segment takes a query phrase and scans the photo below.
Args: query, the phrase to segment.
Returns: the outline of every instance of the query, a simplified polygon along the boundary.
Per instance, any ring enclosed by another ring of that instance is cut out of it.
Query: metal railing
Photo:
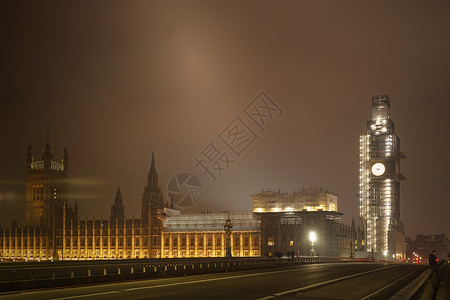
[[[390,299],[393,300],[401,300],[405,299],[409,300],[424,299],[435,299],[436,295],[438,289],[440,284],[439,279],[436,273],[429,268],[408,285]],[[442,275],[444,274],[444,271],[448,264],[448,260],[442,260],[439,264],[439,268]]]

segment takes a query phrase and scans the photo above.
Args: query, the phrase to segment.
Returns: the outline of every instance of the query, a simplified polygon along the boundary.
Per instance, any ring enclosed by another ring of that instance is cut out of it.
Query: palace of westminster
[[[399,166],[395,134],[387,113],[389,98],[385,95],[372,97],[373,122],[368,122],[369,131],[361,136],[361,179],[360,217],[364,223],[360,226],[344,224],[337,209],[337,196],[321,188],[306,188],[290,193],[271,190],[264,190],[252,195],[253,211],[191,214],[183,214],[165,201],[159,184],[154,154],[142,196],[141,219],[126,218],[120,190],[118,188],[109,219],[79,219],[78,206],[70,207],[68,196],[68,177],[69,163],[68,152],[65,147],[61,161],[56,161],[48,141],[39,160],[33,156],[32,147],[28,146],[26,157],[26,193],[25,226],[0,227],[0,260],[83,260],[149,258],[212,257],[225,257],[229,242],[232,257],[245,257],[292,255],[308,255],[350,257],[370,253],[387,251],[397,259],[403,259],[405,251],[394,244],[404,245],[398,208]],[[377,217],[367,207],[373,207],[375,200],[380,202],[380,191],[391,190],[385,182],[391,183],[397,190],[396,194],[389,194],[382,204],[381,215]],[[381,137],[390,140],[382,145],[390,151],[385,158],[378,149],[371,155],[371,142],[379,146]],[[224,231],[224,225],[228,218],[234,226],[230,236]],[[318,235],[312,252],[309,235],[312,230]],[[386,167],[381,173],[377,167],[389,165],[385,162],[392,162],[396,167]],[[376,198],[370,194],[370,190],[377,190]],[[373,184],[372,188],[364,190],[367,183]],[[392,207],[396,210],[391,213],[388,209]],[[370,222],[374,222],[377,226],[371,227]],[[388,243],[388,235],[393,237]]]

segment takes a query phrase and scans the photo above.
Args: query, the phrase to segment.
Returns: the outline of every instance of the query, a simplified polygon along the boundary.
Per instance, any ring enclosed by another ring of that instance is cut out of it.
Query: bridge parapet
[[[390,299],[390,300],[419,299],[435,299],[440,283],[436,273],[431,270],[432,269],[428,269],[419,276],[408,285]],[[440,273],[444,275],[444,271],[448,264],[448,260],[444,260],[439,263]]]

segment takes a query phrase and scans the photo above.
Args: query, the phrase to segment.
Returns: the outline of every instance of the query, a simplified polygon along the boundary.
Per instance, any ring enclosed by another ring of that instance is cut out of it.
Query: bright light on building
[[[309,238],[312,243],[314,243],[316,240],[316,233],[311,231],[309,234]]]

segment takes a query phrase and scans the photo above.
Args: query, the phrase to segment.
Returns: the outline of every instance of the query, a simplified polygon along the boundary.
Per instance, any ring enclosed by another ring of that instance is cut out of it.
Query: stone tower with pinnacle
[[[164,198],[158,180],[158,176],[155,165],[154,153],[152,153],[151,167],[147,179],[147,184],[144,189],[142,197],[142,213],[141,220],[143,229],[144,243],[148,248],[149,252],[149,257],[153,257],[159,248],[162,230],[162,218],[164,206]]]
[[[125,217],[124,209],[123,200],[120,189],[120,187],[118,187],[116,194],[115,201],[114,203],[111,207],[111,219],[124,219]]]

